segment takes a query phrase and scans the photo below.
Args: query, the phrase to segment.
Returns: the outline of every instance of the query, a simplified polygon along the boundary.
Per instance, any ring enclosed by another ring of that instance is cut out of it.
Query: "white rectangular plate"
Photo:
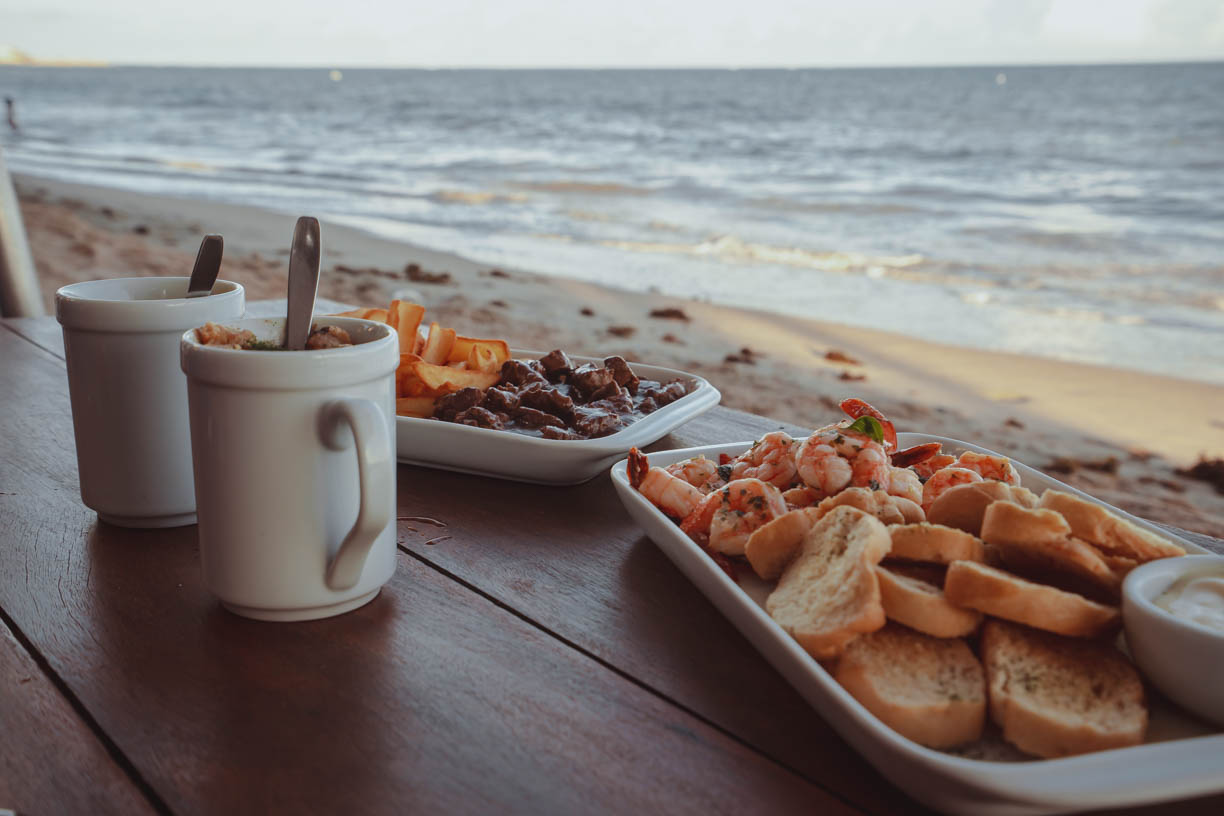
[[[766,585],[748,574],[737,584],[669,519],[629,485],[625,461],[611,468],[612,481],[626,509],[668,557],[798,691],[836,731],[888,779],[916,799],[937,810],[958,814],[1045,814],[1088,809],[1131,806],[1224,792],[1224,734],[1176,709],[1154,695],[1147,744],[1061,759],[1012,761],[972,759],[923,747],[894,732],[858,703],[763,610]],[[1205,552],[1202,548],[1108,505],[1013,459],[1025,486],[1039,493],[1048,487],[1075,493],[1117,512],[1146,529],[1175,540],[1191,552]],[[663,466],[701,454],[716,460],[721,453],[737,455],[751,442],[650,453],[651,465]],[[899,433],[900,448],[937,440],[950,452],[968,450],[999,455],[978,446],[934,435]]]
[[[551,485],[575,484],[587,481],[605,470],[615,461],[626,456],[631,447],[643,447],[656,441],[684,423],[707,411],[720,402],[720,392],[704,378],[681,371],[630,362],[630,368],[641,378],[664,382],[679,380],[690,385],[688,394],[609,436],[583,440],[555,440],[431,419],[397,416],[397,457],[400,462],[512,480]],[[545,352],[510,350],[514,359],[539,359]],[[603,358],[570,356],[576,363],[601,362]]]

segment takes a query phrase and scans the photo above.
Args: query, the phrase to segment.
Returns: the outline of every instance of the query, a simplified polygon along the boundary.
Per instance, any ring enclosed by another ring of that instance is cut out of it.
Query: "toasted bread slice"
[[[983,543],[976,536],[958,529],[928,522],[914,524],[895,525],[888,527],[893,544],[889,557],[925,562],[947,564],[957,560],[984,561]]]
[[[1140,744],[1144,739],[1148,718],[1141,678],[1127,659],[1111,645],[1072,639],[997,620],[987,620],[981,634],[981,653],[987,677],[991,718],[1002,730],[1005,739],[1025,751],[1047,759]]]
[[[982,619],[980,612],[955,606],[946,600],[943,590],[939,586],[896,572],[884,566],[876,566],[876,572],[880,588],[881,600],[886,617],[925,634],[939,638],[953,638],[965,636],[976,630]]]
[[[864,635],[850,644],[834,669],[834,677],[850,694],[884,723],[915,742],[934,748],[946,748],[980,739],[986,716],[986,692],[982,666],[963,640],[933,638],[895,624],[889,624],[878,631]]]
[[[917,562],[893,559],[887,556],[881,564],[891,572],[917,580],[942,588],[945,578],[947,566],[942,564]]]
[[[838,507],[818,521],[805,536],[799,553],[782,574],[776,587],[766,600],[766,611],[817,660],[835,657],[859,634],[879,629],[886,622],[874,567],[886,555],[891,544],[886,527],[876,518],[852,507]]]
[[[995,501],[1008,501],[1024,507],[1036,507],[1037,496],[1024,487],[1015,487],[999,481],[988,480],[954,486],[947,490],[932,503],[927,514],[927,521],[955,528],[980,536],[982,519],[987,506]]]
[[[1070,535],[1070,527],[1059,513],[1045,509],[1027,509],[1011,503],[999,501],[988,506],[983,519],[982,532],[983,540],[997,550],[1007,568],[1020,574],[1074,590],[1080,590],[1092,596],[1116,600],[1120,595],[1120,578],[1097,548]]]
[[[1066,519],[1074,535],[1092,544],[1108,554],[1133,559],[1144,562],[1160,558],[1184,555],[1185,549],[1163,537],[1144,529],[1096,504],[1062,491],[1047,489],[1041,496],[1040,507],[1056,511]]]
[[[1094,637],[1113,631],[1121,621],[1118,607],[1100,604],[1074,593],[1032,582],[1000,570],[976,562],[958,561],[949,566],[944,588],[945,597],[953,604],[1056,633],[1078,637]]]
[[[805,535],[817,521],[817,512],[815,508],[804,508],[789,512],[772,520],[753,531],[746,544],[745,555],[758,576],[765,580],[775,581],[798,552]]]
[[[838,506],[850,506],[875,516],[886,524],[903,524],[925,520],[925,515],[921,507],[909,499],[893,496],[882,490],[872,490],[866,487],[851,487],[821,501],[817,507],[818,517],[822,517]]]

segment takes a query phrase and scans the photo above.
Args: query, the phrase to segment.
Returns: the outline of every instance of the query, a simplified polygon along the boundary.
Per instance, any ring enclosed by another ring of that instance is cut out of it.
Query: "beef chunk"
[[[573,427],[580,434],[588,438],[602,437],[614,433],[623,426],[623,422],[618,415],[597,409],[592,409],[584,406],[577,409],[577,417]]]
[[[652,413],[659,407],[652,396],[646,396],[639,402],[637,410],[644,415]]]
[[[568,429],[550,426],[547,426],[541,429],[541,437],[550,439],[576,440],[586,438],[576,432]]]
[[[605,368],[599,368],[592,364],[586,364],[573,371],[567,380],[568,384],[575,389],[580,401],[587,402],[594,398],[596,393],[610,385],[619,389],[615,382],[613,372]]]
[[[613,372],[614,381],[620,386],[626,389],[631,394],[637,394],[639,379],[632,371],[626,361],[621,356],[610,356],[604,360],[604,367]]]
[[[622,397],[627,397],[625,391],[613,381],[602,386],[588,395],[587,400],[588,404],[595,402]]]
[[[499,415],[478,406],[474,406],[456,415],[454,421],[465,425],[502,430],[504,426],[503,415]]]
[[[557,349],[539,359],[539,363],[543,369],[546,377],[552,382],[559,382],[567,375],[573,371],[573,363],[563,350]]]
[[[615,414],[628,414],[632,413],[634,408],[632,398],[622,391],[618,394],[607,398],[588,403],[587,407],[592,409],[604,411]]]
[[[511,360],[505,362],[500,370],[501,378],[500,383],[520,387],[535,382],[546,382],[545,377],[535,368],[519,360]]]
[[[481,402],[482,390],[472,387],[468,387],[439,398],[435,404],[434,416],[445,421],[457,421],[456,416]]]
[[[512,415],[514,420],[523,427],[538,428],[547,426],[564,427],[566,423],[561,419],[553,415],[536,409],[520,406]]]
[[[567,420],[573,417],[574,409],[574,403],[571,398],[561,393],[558,389],[537,384],[533,384],[519,392],[519,400],[521,405],[555,415],[563,420]]]
[[[481,403],[482,407],[490,411],[511,414],[519,405],[519,396],[510,390],[494,387],[487,390]]]
[[[640,390],[644,396],[652,399],[656,406],[656,410],[686,395],[687,390],[684,384],[678,381],[663,385],[656,383],[647,384],[644,380]]]

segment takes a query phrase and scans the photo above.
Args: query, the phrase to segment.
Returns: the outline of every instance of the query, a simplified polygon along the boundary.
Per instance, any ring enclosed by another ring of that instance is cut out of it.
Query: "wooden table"
[[[448,523],[449,540],[429,544],[437,529],[399,521],[399,570],[374,603],[333,620],[287,625],[252,622],[225,612],[201,585],[195,527],[146,531],[109,527],[81,504],[60,332],[53,318],[4,320],[0,325],[0,804],[23,814],[120,813],[658,813],[922,813],[852,751],[629,521],[605,477],[572,488],[537,487],[400,465],[399,514],[432,516]],[[659,443],[668,447],[751,439],[777,423],[718,408]],[[1220,813],[1224,796],[1133,812]],[[1222,550],[1218,540],[1195,536],[1201,543]]]

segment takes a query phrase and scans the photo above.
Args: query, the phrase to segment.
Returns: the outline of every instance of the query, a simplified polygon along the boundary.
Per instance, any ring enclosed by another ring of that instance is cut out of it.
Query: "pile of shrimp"
[[[721,555],[743,555],[746,542],[754,530],[781,515],[819,502],[851,487],[862,487],[914,502],[925,513],[940,495],[956,485],[993,479],[1018,486],[1019,474],[1008,459],[969,452],[954,456],[942,452],[940,443],[927,443],[898,451],[895,427],[882,413],[861,399],[849,398],[839,405],[848,418],[813,431],[806,439],[797,440],[780,431],[767,434],[736,458],[724,455],[718,463],[700,456],[663,467],[651,467],[646,456],[633,447],[628,462],[629,483],[663,512],[677,520],[682,530],[701,546]]]

